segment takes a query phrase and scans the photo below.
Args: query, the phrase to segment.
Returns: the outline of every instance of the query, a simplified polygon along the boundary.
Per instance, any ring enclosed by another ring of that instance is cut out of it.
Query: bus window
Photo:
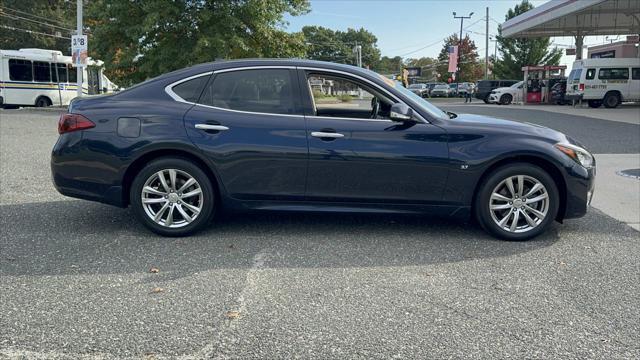
[[[58,63],[56,64],[57,70],[58,82],[63,83],[64,83],[68,82],[67,75],[67,69],[66,64],[62,63]]]
[[[32,66],[31,61],[27,60],[13,59],[9,59],[9,66],[10,80],[17,81],[33,81]]]
[[[50,65],[48,62],[44,62],[34,61],[33,64],[34,76],[34,80],[37,82],[51,82],[51,76]]]
[[[69,65],[67,69],[68,69],[69,82],[72,83],[77,83],[77,69],[72,67]]]

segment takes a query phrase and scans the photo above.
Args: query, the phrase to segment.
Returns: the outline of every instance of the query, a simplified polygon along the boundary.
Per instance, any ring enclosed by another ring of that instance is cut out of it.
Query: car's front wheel
[[[130,191],[130,201],[134,213],[138,220],[155,233],[165,236],[187,236],[201,229],[208,224],[213,213],[215,205],[215,194],[210,180],[201,168],[186,159],[178,158],[161,158],[151,162],[140,171],[133,181]]]
[[[484,229],[491,234],[502,239],[515,241],[526,240],[536,236],[545,231],[554,220],[558,212],[559,204],[559,194],[556,184],[549,174],[541,168],[531,164],[523,163],[516,163],[503,166],[495,171],[483,181],[479,188],[475,203],[474,210],[477,220]]]

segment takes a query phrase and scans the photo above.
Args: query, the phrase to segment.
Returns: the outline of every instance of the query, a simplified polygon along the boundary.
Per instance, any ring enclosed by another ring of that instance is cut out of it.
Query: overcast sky
[[[311,0],[311,13],[297,17],[287,16],[289,31],[299,31],[304,25],[315,25],[327,27],[336,30],[343,30],[362,27],[372,32],[378,39],[378,44],[383,56],[421,57],[425,56],[437,57],[443,44],[442,40],[453,33],[459,33],[461,20],[453,18],[452,12],[466,16],[473,11],[472,18],[464,21],[465,34],[469,34],[475,42],[481,57],[485,54],[485,18],[486,7],[489,7],[489,35],[496,35],[498,23],[504,22],[506,12],[520,2],[520,0],[421,0],[410,1],[402,0],[391,1],[361,0]],[[574,41],[571,37],[552,39],[557,45],[573,45]],[[584,44],[603,44],[605,37],[587,37]],[[562,63],[570,66],[575,56],[563,56]],[[531,0],[535,7],[547,2],[547,0]],[[495,43],[489,42],[489,55],[493,54]]]

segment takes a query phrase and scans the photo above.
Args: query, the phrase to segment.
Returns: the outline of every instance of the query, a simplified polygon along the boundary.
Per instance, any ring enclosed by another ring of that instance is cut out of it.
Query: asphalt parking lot
[[[190,238],[169,239],[155,236],[137,224],[129,210],[63,197],[56,192],[50,182],[49,153],[57,137],[55,111],[0,110],[0,358],[185,358],[323,358],[436,358],[502,358],[625,359],[640,358],[640,232],[594,208],[586,217],[556,225],[544,236],[522,243],[498,241],[486,235],[476,225],[444,219],[382,215],[254,214],[217,218],[208,230]],[[465,111],[540,123],[573,135],[597,154],[640,154],[640,126],[567,115],[473,105]],[[460,112],[461,106],[452,105],[452,111]]]

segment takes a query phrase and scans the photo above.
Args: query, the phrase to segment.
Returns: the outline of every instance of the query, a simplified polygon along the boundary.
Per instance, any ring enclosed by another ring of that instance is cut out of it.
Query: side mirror
[[[396,103],[391,106],[390,113],[390,120],[400,122],[411,121],[413,117],[413,110],[405,104],[401,103]]]

